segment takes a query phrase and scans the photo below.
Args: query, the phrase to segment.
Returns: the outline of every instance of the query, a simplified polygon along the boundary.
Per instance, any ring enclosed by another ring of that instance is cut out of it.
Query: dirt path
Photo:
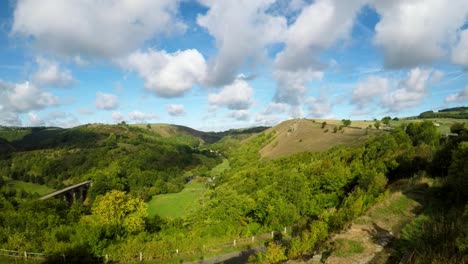
[[[424,201],[424,195],[428,188],[427,183],[421,183],[410,188],[403,192],[399,191],[394,192],[387,200],[374,206],[364,215],[355,220],[347,231],[336,235],[331,239],[333,248],[326,259],[326,263],[335,264],[387,263],[393,251],[391,243],[395,238],[398,238],[403,227],[410,222],[421,212]],[[316,255],[315,262],[319,259]]]

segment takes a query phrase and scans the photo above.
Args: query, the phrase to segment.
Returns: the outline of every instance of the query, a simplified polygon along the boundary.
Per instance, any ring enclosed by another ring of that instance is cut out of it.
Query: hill
[[[314,120],[302,119],[293,119],[281,123],[267,130],[266,132],[275,131],[275,138],[260,150],[261,156],[269,159],[287,156],[304,151],[315,152],[324,151],[338,145],[344,145],[353,146],[359,144],[367,139],[371,135],[379,132],[374,129],[364,129],[357,127],[344,127],[340,129],[338,124],[327,124],[322,129],[322,123]],[[336,126],[338,130],[334,131]],[[342,122],[337,120],[335,122]]]
[[[454,107],[456,108],[452,108],[442,109],[437,112],[431,111],[427,111],[422,113],[417,117],[422,118],[445,118],[464,119],[468,119],[468,107]]]
[[[172,138],[179,141],[181,143],[185,143],[189,145],[203,145],[216,143],[222,139],[227,136],[244,135],[250,135],[261,132],[269,128],[267,127],[256,127],[241,129],[231,129],[226,131],[218,132],[205,132],[201,131],[188,127],[179,125],[167,124],[137,124],[133,126],[146,129],[164,138]]]

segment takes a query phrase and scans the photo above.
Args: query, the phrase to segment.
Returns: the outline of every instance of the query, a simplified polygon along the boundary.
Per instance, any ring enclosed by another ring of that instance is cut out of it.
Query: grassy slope
[[[336,125],[327,125],[323,130],[321,127],[321,123],[322,122],[304,119],[292,119],[284,122],[268,130],[276,130],[276,138],[270,143],[263,148],[260,152],[263,157],[270,158],[274,158],[286,156],[301,152],[308,151],[316,152],[317,151],[324,151],[334,146],[343,144],[353,146],[362,142],[371,135],[379,132],[376,130],[369,130],[368,136],[366,134],[366,130],[357,128],[344,128],[344,134],[339,131],[333,134],[333,129]],[[337,124],[342,122],[335,120]],[[328,128],[328,132],[324,131]]]
[[[427,119],[407,119],[396,121],[391,121],[391,126],[395,126],[396,127],[401,125],[401,124],[413,122],[422,122],[426,120],[439,124],[438,129],[442,134],[449,133],[450,133],[450,126],[454,124],[455,123],[463,123],[468,124],[468,119],[462,119],[442,118],[429,118]]]
[[[403,227],[414,219],[422,210],[425,193],[428,191],[428,187],[434,184],[433,179],[422,178],[420,179],[406,179],[396,182],[390,186],[391,193],[388,198],[372,207],[362,216],[355,220],[347,231],[336,235],[331,240],[331,244],[337,245],[331,249],[331,256],[327,258],[327,263],[333,264],[344,263],[387,263],[393,251],[391,242],[396,238],[398,238]],[[345,246],[347,247],[340,246],[339,241],[353,241],[355,247]],[[353,250],[356,248],[362,248],[362,250]]]
[[[29,182],[25,182],[16,180],[10,180],[6,183],[15,189],[17,190],[21,190],[21,189],[29,193],[37,193],[40,195],[45,195],[49,193],[51,193],[56,190],[44,185],[37,184]]]
[[[183,217],[188,215],[200,207],[199,199],[205,191],[205,183],[193,182],[188,183],[182,191],[178,193],[164,194],[153,196],[151,200],[148,203],[148,215],[151,217],[157,215],[164,218],[174,218]]]

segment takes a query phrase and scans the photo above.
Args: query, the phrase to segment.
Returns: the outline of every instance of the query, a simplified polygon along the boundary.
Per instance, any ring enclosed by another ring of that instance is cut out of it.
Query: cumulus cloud
[[[318,118],[327,117],[331,116],[332,106],[328,100],[325,96],[322,96],[318,98],[311,97],[306,100],[306,104],[308,109],[308,116],[314,118]]]
[[[158,119],[158,117],[156,114],[152,113],[145,113],[138,111],[133,111],[128,114],[128,118],[134,122],[145,123],[152,120]]]
[[[31,0],[18,0],[15,6],[12,29],[12,34],[23,36],[28,39],[32,39],[35,45],[42,50],[47,50],[56,54],[71,57],[82,55],[92,57],[114,57],[126,54],[140,47],[143,43],[159,34],[183,31],[186,27],[176,18],[179,1],[175,0],[164,0],[116,1],[112,0],[92,1],[72,0],[68,1],[56,0],[45,0],[41,1]]]
[[[81,124],[77,117],[69,113],[68,113],[61,111],[53,111],[48,114],[44,119],[45,121],[47,126],[51,126],[58,127],[67,128],[74,127]]]
[[[250,117],[249,111],[247,110],[233,110],[227,115],[230,117],[235,119],[239,121],[245,121],[249,119]]]
[[[291,114],[296,117],[301,116],[300,106],[304,101],[303,99],[307,90],[307,84],[314,79],[322,79],[324,70],[328,66],[318,59],[320,53],[326,49],[331,47],[339,41],[347,39],[352,28],[356,15],[366,1],[362,0],[341,1],[333,0],[317,0],[303,8],[296,20],[290,26],[285,35],[285,48],[277,54],[274,63],[274,77],[277,82],[277,89],[274,97],[274,101],[291,105]]]
[[[112,110],[117,108],[118,106],[118,98],[116,95],[107,93],[98,92],[96,93],[96,97],[95,104],[96,108],[106,110]]]
[[[265,109],[262,113],[262,114],[266,115],[277,114],[281,114],[287,111],[287,104],[283,103],[280,103],[270,102]]]
[[[59,99],[54,95],[48,92],[43,91],[31,83],[27,82],[15,84],[5,83],[0,80],[0,105],[2,105],[2,111],[11,111],[15,113],[23,113],[28,112],[32,110],[37,110],[52,106],[59,104]]]
[[[224,106],[231,110],[244,110],[249,108],[253,103],[253,90],[250,86],[245,80],[241,79],[236,79],[232,84],[224,86],[222,90],[218,93],[210,93],[208,96],[208,101],[213,105]]]
[[[36,127],[39,126],[43,126],[45,125],[45,121],[35,113],[31,112],[29,113],[28,114],[28,126]]]
[[[204,0],[200,2],[209,8],[208,12],[204,15],[199,16],[197,20],[198,24],[208,30],[209,34],[215,38],[215,42],[218,52],[216,56],[209,64],[208,73],[205,81],[208,85],[217,86],[221,86],[231,83],[236,77],[238,69],[246,63],[248,59],[256,59],[263,54],[267,45],[280,42],[287,27],[287,23],[284,17],[271,15],[267,12],[269,8],[275,1],[271,0],[260,0],[238,1],[225,0],[211,1]]]
[[[79,108],[78,111],[79,114],[84,115],[92,115],[93,113],[94,112],[90,109],[86,107],[82,107],[84,108]]]
[[[447,103],[456,102],[468,102],[468,84],[465,88],[458,92],[459,93],[450,94],[445,98],[445,102]]]
[[[452,62],[464,66],[467,70],[468,68],[468,29],[464,29],[460,34],[460,37],[457,43],[454,47],[452,51]]]
[[[180,51],[173,53],[168,53],[161,51],[148,50],[147,52],[138,51],[133,53],[126,58],[119,61],[120,65],[124,68],[131,71],[136,71],[145,81],[145,88],[154,92],[161,97],[170,98],[181,96],[192,88],[193,85],[199,82],[205,77],[206,65],[204,57],[195,49],[188,50]]]
[[[114,122],[119,123],[123,121],[124,119],[124,117],[120,112],[116,111],[117,112],[113,112],[111,117]]]
[[[256,115],[255,120],[256,127],[257,126],[271,126],[275,125],[281,121],[282,119],[282,118],[278,116],[268,115],[258,114],[260,115]]]
[[[421,100],[427,96],[429,92],[430,86],[432,84],[440,79],[441,73],[430,69],[413,68],[409,73],[407,77],[399,81],[397,89],[390,92],[384,95],[382,102],[384,107],[388,108],[391,112],[397,112],[400,110],[418,105],[421,101]]]
[[[315,71],[311,69],[306,69],[304,70],[298,70],[294,71],[284,70],[279,70],[274,72],[274,76],[277,82],[277,88],[274,97],[274,101],[277,103],[284,103],[288,104],[292,106],[296,106],[300,105],[303,101],[304,96],[307,90],[306,86],[310,81],[322,79],[324,74],[320,71]]]
[[[185,115],[185,109],[184,105],[178,104],[171,104],[166,106],[166,109],[169,115],[174,116],[180,116]]]
[[[284,50],[277,55],[275,63],[277,68],[291,71],[307,69],[311,67],[322,68],[316,58],[318,52],[330,47],[339,40],[347,38],[353,25],[354,19],[358,12],[365,2],[364,0],[339,1],[335,0],[318,0],[303,9],[296,21],[289,27],[286,33],[285,40],[286,46]]]
[[[468,14],[468,2],[461,0],[450,1],[442,0],[418,0],[414,1],[398,0],[392,1],[380,0],[374,2],[374,6],[381,17],[375,28],[376,33],[374,42],[382,48],[385,57],[385,66],[392,68],[407,67],[417,66],[423,64],[428,64],[442,57],[446,54],[446,47],[450,45],[456,37],[458,29],[466,22],[466,18]]]
[[[38,68],[37,72],[33,75],[33,79],[36,84],[43,86],[64,87],[68,87],[74,84],[75,80],[74,80],[70,71],[68,70],[62,70],[57,62],[39,57],[36,61]]]
[[[355,104],[360,111],[388,91],[390,85],[390,81],[386,78],[381,77],[377,76],[370,76],[365,79],[358,82],[352,93],[351,103]]]

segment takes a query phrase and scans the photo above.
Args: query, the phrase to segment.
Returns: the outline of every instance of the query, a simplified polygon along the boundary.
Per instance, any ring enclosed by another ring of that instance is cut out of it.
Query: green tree
[[[120,230],[122,229],[131,234],[137,233],[143,231],[145,226],[145,220],[147,216],[147,206],[141,198],[134,198],[122,191],[112,190],[103,196],[99,196],[93,206],[92,210],[93,214],[96,218],[96,222],[100,225],[113,228]]]
[[[322,129],[326,127],[325,126],[327,125],[327,123],[325,120],[323,123],[322,121],[321,127]]]
[[[382,120],[381,120],[384,124],[388,126],[389,125],[391,120],[392,120],[390,116],[385,116],[387,117],[382,118]]]
[[[351,124],[351,120],[347,119],[342,119],[342,122],[344,126],[350,126]]]
[[[461,123],[457,122],[453,124],[452,124],[450,128],[450,130],[452,133],[461,134],[465,129],[465,123]]]
[[[449,183],[455,191],[455,196],[456,194],[457,199],[460,199],[468,197],[468,179],[467,175],[468,169],[467,156],[468,158],[468,141],[463,141],[465,142],[461,142],[456,150],[454,150],[452,158],[452,162],[449,168]]]
[[[376,129],[379,129],[381,125],[380,121],[375,121],[374,126]]]

